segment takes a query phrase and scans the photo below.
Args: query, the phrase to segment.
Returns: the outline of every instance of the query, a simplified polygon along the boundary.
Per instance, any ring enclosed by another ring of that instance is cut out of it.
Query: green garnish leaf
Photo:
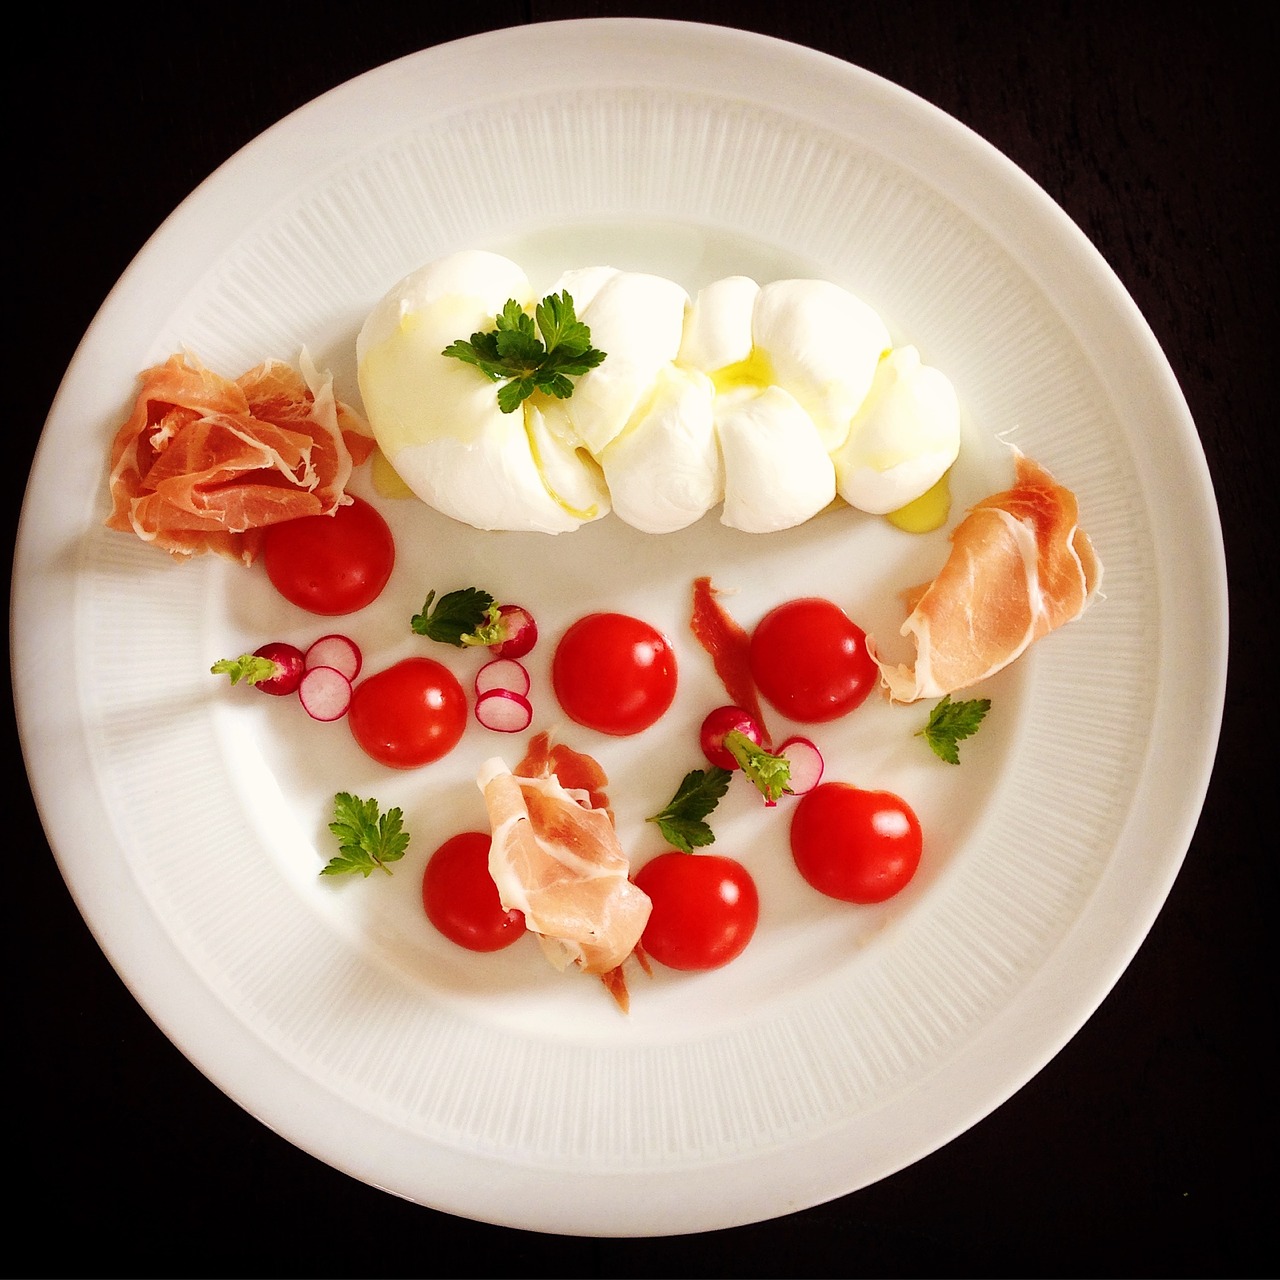
[[[577,319],[573,301],[567,290],[541,299],[531,318],[514,299],[509,299],[495,318],[495,329],[471,334],[470,340],[455,340],[441,353],[477,367],[491,381],[503,383],[497,392],[500,411],[510,414],[536,390],[566,400],[573,392],[572,380],[603,362],[605,353],[591,346],[589,327]]]
[[[757,788],[768,803],[775,803],[784,794],[790,793],[790,763],[783,757],[771,754],[740,730],[734,729],[724,736],[723,745],[738,762],[744,774]]]
[[[365,800],[344,791],[334,796],[335,820],[329,824],[329,831],[339,840],[339,854],[330,860],[321,871],[321,875],[361,874],[367,878],[376,868],[391,874],[388,864],[403,858],[410,836],[402,830],[403,813],[399,807],[393,808],[381,815],[376,799]]]
[[[934,707],[924,728],[917,731],[915,736],[924,736],[937,757],[949,763],[959,765],[958,743],[976,733],[991,705],[990,699],[985,698],[952,702],[949,693]]]
[[[232,686],[242,681],[250,685],[255,685],[262,681],[271,679],[279,673],[280,667],[274,660],[250,653],[246,653],[234,659],[220,659],[210,667],[211,674],[229,676]]]
[[[490,593],[476,588],[466,588],[446,593],[436,603],[434,590],[429,592],[421,612],[412,617],[410,625],[414,633],[457,647],[498,643],[505,638],[506,623],[500,616],[500,607]]]
[[[708,845],[714,842],[714,834],[704,819],[713,811],[727,790],[731,776],[729,771],[713,766],[705,770],[694,770],[686,774],[670,803],[661,811],[646,820],[656,823],[667,842],[680,851],[691,853],[694,848]]]

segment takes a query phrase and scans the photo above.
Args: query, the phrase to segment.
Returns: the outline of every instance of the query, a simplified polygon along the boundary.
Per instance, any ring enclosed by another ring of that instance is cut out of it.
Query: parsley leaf
[[[330,860],[321,871],[321,875],[361,874],[367,878],[376,868],[392,874],[387,864],[403,858],[410,836],[402,830],[403,811],[397,807],[380,814],[376,799],[364,800],[349,793],[341,792],[334,796],[335,821],[329,823],[329,831],[339,840],[339,854]]]
[[[491,381],[503,383],[497,392],[500,411],[510,414],[536,390],[566,400],[574,391],[571,380],[603,362],[605,353],[591,346],[589,327],[577,319],[573,301],[567,290],[541,299],[531,318],[514,299],[509,299],[495,318],[495,329],[471,334],[470,340],[455,340],[441,353],[477,367]]]
[[[727,790],[731,776],[729,771],[713,766],[705,770],[692,770],[685,776],[671,801],[663,810],[647,819],[657,824],[664,838],[677,849],[690,854],[694,848],[713,843],[715,837],[710,827],[703,819],[714,810]]]
[[[958,743],[976,733],[992,702],[986,698],[952,702],[949,693],[933,709],[925,727],[917,731],[915,736],[924,736],[934,753],[948,763],[959,764]]]
[[[458,647],[499,643],[505,636],[505,626],[500,617],[500,606],[488,592],[475,588],[465,588],[447,593],[433,606],[436,592],[429,592],[421,612],[412,617],[410,625],[413,632],[431,639]]]
[[[261,681],[271,679],[279,673],[280,667],[274,660],[247,652],[236,659],[220,659],[210,667],[211,674],[227,674],[233,686],[242,680],[249,685],[255,685]]]
[[[738,762],[744,774],[757,788],[769,803],[775,803],[782,795],[790,792],[790,764],[785,757],[772,755],[741,731],[734,729],[724,736],[723,745]]]

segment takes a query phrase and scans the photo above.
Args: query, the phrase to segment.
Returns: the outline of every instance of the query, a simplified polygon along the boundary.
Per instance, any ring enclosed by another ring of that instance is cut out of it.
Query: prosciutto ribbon
[[[504,908],[523,911],[527,928],[537,935],[549,960],[560,970],[571,964],[600,977],[625,1010],[625,988],[617,971],[636,948],[652,908],[649,898],[628,879],[629,863],[617,837],[603,787],[606,779],[595,760],[557,744],[552,747],[546,734],[540,734],[514,773],[499,757],[485,762],[478,771],[477,783],[484,796],[492,833],[489,867]]]
[[[934,582],[904,593],[910,612],[899,633],[915,640],[915,666],[877,662],[891,700],[903,702],[946,695],[978,683],[1010,664],[1041,636],[1081,616],[1101,582],[1102,567],[1090,540],[1079,526],[1077,498],[1034,461],[1015,450],[1016,475],[1013,487],[976,503],[952,533],[950,555]]]
[[[180,354],[143,372],[134,408],[113,439],[109,485],[112,507],[106,526],[131,533],[181,558],[210,551],[251,563],[259,551],[262,528],[284,520],[331,512],[348,501],[344,492],[353,467],[366,459],[374,447],[368,427],[354,411],[334,397],[330,379],[322,379],[304,358],[304,373],[281,361],[268,360],[233,381],[205,368],[188,355]]]

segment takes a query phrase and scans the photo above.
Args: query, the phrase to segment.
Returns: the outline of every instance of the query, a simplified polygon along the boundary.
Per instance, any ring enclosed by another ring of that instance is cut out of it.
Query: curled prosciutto
[[[304,357],[302,373],[283,361],[268,360],[233,381],[205,368],[189,354],[178,354],[144,372],[133,410],[117,431],[111,450],[109,484],[112,507],[106,526],[138,536],[181,558],[210,551],[251,563],[258,554],[263,527],[297,517],[330,513],[346,501],[345,488],[354,466],[368,458],[373,446],[368,427],[354,410],[335,399],[330,378],[322,378]]]
[[[1089,538],[1079,526],[1077,497],[1037,464],[1016,450],[1014,487],[978,502],[952,532],[950,556],[932,583],[905,593],[909,614],[900,633],[915,640],[915,666],[877,662],[891,699],[902,702],[941,696],[972,685],[994,674],[1020,656],[1034,640],[1082,615],[1101,581],[1102,567]]]
[[[619,842],[603,788],[607,780],[596,761],[539,735],[515,771],[499,758],[488,760],[478,771],[477,784],[483,793],[492,831],[489,865],[503,908],[522,911],[528,929],[536,934],[550,962],[562,970],[571,965],[599,977],[625,1011],[628,1001],[620,966],[635,950],[651,911],[650,899],[628,879],[629,861]]]

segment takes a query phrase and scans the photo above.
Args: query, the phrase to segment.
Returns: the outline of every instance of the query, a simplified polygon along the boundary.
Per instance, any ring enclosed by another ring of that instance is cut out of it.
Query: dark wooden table
[[[31,10],[29,42],[14,49],[10,210],[18,219],[9,430],[19,487],[61,376],[104,295],[164,217],[224,159],[295,107],[356,74],[432,43],[521,22],[592,16],[678,17],[744,27],[812,46],[876,72],[953,114],[1011,157],[1077,221],[1133,294],[1179,378],[1200,433],[1222,510],[1232,595],[1231,671],[1220,754],[1201,822],[1169,901],[1137,957],[1093,1018],[1046,1069],[990,1117],[917,1165],[860,1192],[776,1221],[698,1236],[625,1241],[542,1236],[465,1221],[394,1199],[329,1168],[275,1136],[202,1077],[133,1002],[78,915],[44,839],[20,766],[11,714],[5,718],[17,798],[8,849],[7,985],[18,1011],[7,1030],[10,1197],[9,1252],[20,1272],[41,1275],[1195,1275],[1275,1274],[1275,984],[1264,930],[1274,919],[1275,716],[1276,464],[1275,356],[1276,211],[1269,195],[1277,21],[1206,7],[1106,4],[833,4],[813,0],[611,4],[493,0],[478,17],[466,6],[278,5],[175,12],[171,19],[75,18],[74,42],[61,10]],[[16,528],[17,492],[5,520]]]

